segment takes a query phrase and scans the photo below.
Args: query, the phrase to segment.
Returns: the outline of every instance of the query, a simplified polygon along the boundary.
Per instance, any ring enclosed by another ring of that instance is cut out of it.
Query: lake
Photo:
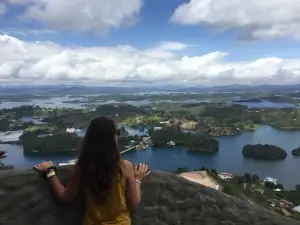
[[[135,151],[127,153],[122,157],[136,163],[141,162],[146,163],[153,168],[170,172],[174,171],[179,167],[187,167],[191,169],[199,168],[203,166],[217,169],[220,172],[231,172],[240,174],[245,173],[256,173],[263,178],[270,176],[276,178],[288,188],[293,188],[296,184],[300,184],[300,157],[294,157],[291,153],[292,149],[300,146],[300,131],[284,131],[276,130],[268,126],[262,126],[253,132],[246,132],[238,136],[218,137],[220,144],[220,149],[219,153],[212,155],[190,154],[185,149],[177,148],[154,148],[150,147],[145,151]],[[4,163],[15,165],[16,168],[31,168],[36,164],[44,160],[51,160],[57,163],[66,161],[74,158],[74,155],[59,155],[35,156],[23,155],[22,146],[14,145],[0,145],[0,149],[7,151],[7,157],[4,161]],[[241,152],[244,145],[249,144],[258,144],[256,143],[269,144],[273,144],[283,148],[288,152],[288,156],[286,160],[269,162],[250,159],[244,159]],[[14,138],[18,135],[14,133]],[[130,133],[134,132],[131,129]],[[141,130],[136,132],[142,132]]]
[[[234,104],[238,104],[247,106],[249,108],[292,108],[298,108],[300,107],[290,103],[279,103],[264,101],[262,102],[233,102]]]
[[[57,97],[52,97],[48,99],[34,99],[30,101],[26,102],[15,102],[3,101],[0,105],[0,109],[18,107],[24,105],[36,105],[42,107],[49,108],[62,107],[78,109],[84,108],[84,105],[87,104],[83,102],[77,103],[65,103],[66,101],[83,100],[85,99],[79,97],[77,98],[69,98],[72,96],[65,95],[67,96]],[[92,102],[92,104],[102,105],[105,104],[109,104],[120,103],[129,104],[135,106],[148,105],[146,104],[155,103],[148,100],[134,101],[125,101],[121,102],[113,100],[107,100],[109,101],[97,102]],[[159,102],[171,102],[178,103],[183,102],[192,103],[197,102],[201,102],[194,99],[189,99],[191,100],[181,101],[171,101],[167,100],[161,101],[156,101]],[[88,96],[90,95],[85,95]]]

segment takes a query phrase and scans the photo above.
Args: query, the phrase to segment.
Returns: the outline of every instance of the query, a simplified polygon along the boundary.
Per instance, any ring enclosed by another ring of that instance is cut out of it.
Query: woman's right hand
[[[139,180],[141,182],[144,178],[145,177],[150,174],[150,170],[149,172],[148,167],[146,164],[141,163],[139,164],[134,166],[134,171],[135,179]]]

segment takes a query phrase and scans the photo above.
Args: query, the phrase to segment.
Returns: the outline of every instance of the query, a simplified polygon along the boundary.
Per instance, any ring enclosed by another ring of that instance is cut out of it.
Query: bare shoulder
[[[126,160],[123,160],[122,163],[122,168],[123,172],[127,178],[130,174],[134,173],[133,172],[133,165],[130,161]]]
[[[123,160],[123,165],[124,169],[132,169],[133,168],[133,164],[131,162],[127,160]]]

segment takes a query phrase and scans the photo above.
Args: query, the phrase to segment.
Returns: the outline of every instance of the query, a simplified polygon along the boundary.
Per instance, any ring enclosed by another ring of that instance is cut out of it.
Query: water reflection
[[[149,147],[147,151],[135,151],[126,153],[123,157],[133,162],[143,162],[148,164],[153,168],[171,172],[180,167],[187,167],[191,169],[199,168],[203,166],[207,167],[214,168],[221,172],[230,172],[239,174],[246,173],[256,173],[263,178],[269,176],[276,178],[287,187],[292,188],[297,184],[300,184],[300,157],[294,157],[291,153],[292,149],[300,146],[300,131],[284,131],[276,130],[268,126],[262,126],[253,132],[246,132],[238,136],[218,137],[220,145],[220,149],[219,153],[213,155],[191,154],[187,152],[185,148],[174,148],[170,147],[156,148]],[[65,162],[75,157],[76,153],[74,151],[73,155],[63,155],[59,154],[53,155],[23,155],[22,145],[0,145],[0,149],[7,151],[7,157],[3,162],[14,165],[18,168],[30,168],[40,161],[47,160],[51,160],[55,162]],[[288,157],[284,160],[269,162],[271,161],[261,161],[243,158],[241,151],[244,145],[249,144],[256,144],[258,143],[276,145],[285,149],[288,153]],[[10,140],[16,140],[21,133],[20,131],[9,135]],[[143,134],[146,130],[138,130],[131,128],[130,134]],[[84,130],[79,131],[84,135]],[[4,137],[3,131],[0,136]]]
[[[258,103],[250,102],[234,102],[234,104],[238,104],[247,106],[249,108],[292,108],[299,108],[299,106],[293,104],[287,103],[277,103],[265,101],[261,102],[256,102]]]

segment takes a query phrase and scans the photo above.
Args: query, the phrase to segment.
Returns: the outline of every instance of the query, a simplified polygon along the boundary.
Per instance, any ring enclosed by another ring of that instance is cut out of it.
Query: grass
[[[55,126],[43,125],[34,125],[36,126],[31,126],[25,129],[24,132],[34,132],[38,131],[51,132],[55,131],[57,128]]]

